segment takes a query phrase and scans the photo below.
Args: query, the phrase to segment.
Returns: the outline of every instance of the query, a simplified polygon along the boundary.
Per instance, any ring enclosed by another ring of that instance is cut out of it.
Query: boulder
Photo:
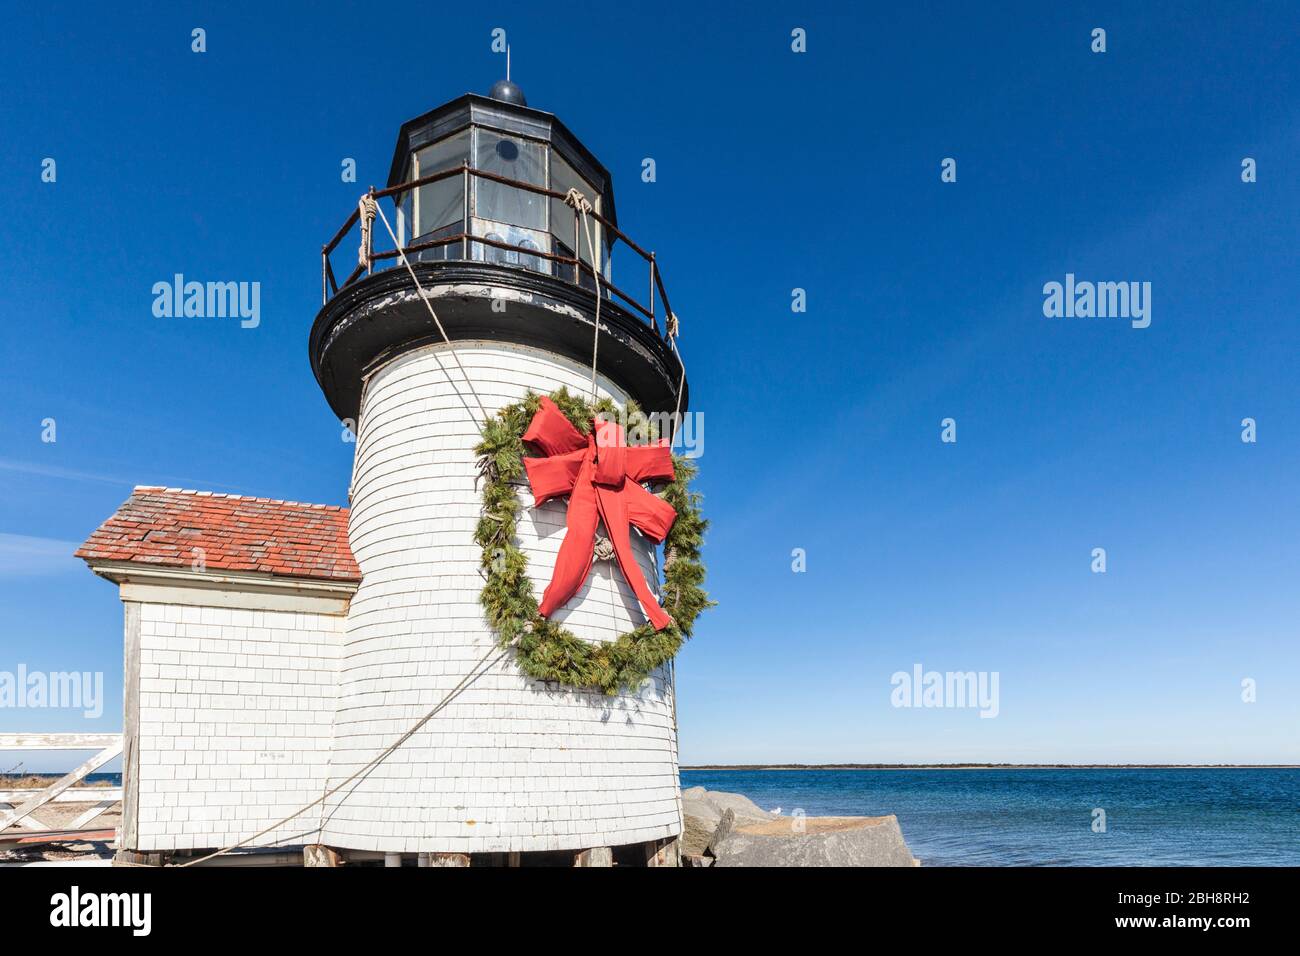
[[[787,867],[919,866],[906,845],[895,815],[876,817],[775,817],[763,822],[745,822],[737,819],[730,829],[713,840],[708,848],[716,866]]]
[[[702,856],[716,830],[717,824],[709,822],[696,816],[686,815],[683,821],[683,830],[681,838],[681,850],[684,857],[698,857]]]
[[[701,787],[693,787],[682,792],[683,812],[688,817],[694,817],[710,826],[710,831],[719,822],[724,812],[729,809],[735,813],[737,820],[758,822],[772,819],[773,815],[764,810],[742,795],[716,791],[708,791]]]
[[[919,866],[905,843],[896,817],[824,817],[782,816],[767,812],[742,795],[691,787],[682,792],[684,823],[682,853],[719,866]]]

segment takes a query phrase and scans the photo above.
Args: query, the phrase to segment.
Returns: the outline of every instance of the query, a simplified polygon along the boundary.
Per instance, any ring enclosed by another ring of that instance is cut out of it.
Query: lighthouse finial
[[[489,95],[492,99],[521,106],[527,106],[527,101],[521,88],[508,78],[496,82],[490,90]]]

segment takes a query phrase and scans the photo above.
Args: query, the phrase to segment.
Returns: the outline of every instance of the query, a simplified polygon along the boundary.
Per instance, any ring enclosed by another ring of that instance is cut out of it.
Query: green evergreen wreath
[[[665,541],[663,605],[674,621],[660,632],[647,622],[611,642],[590,643],[540,615],[527,570],[527,558],[514,539],[521,506],[515,486],[524,480],[523,458],[530,453],[521,439],[538,409],[541,396],[530,392],[523,400],[502,409],[485,424],[476,453],[480,458],[483,510],[474,537],[482,549],[481,566],[487,580],[479,599],[502,647],[515,645],[520,668],[531,678],[583,687],[594,687],[612,695],[622,688],[635,688],[656,668],[672,658],[691,633],[699,612],[712,605],[702,587],[706,572],[699,556],[707,523],[700,515],[700,495],[688,489],[696,468],[683,458],[673,455],[675,479],[664,487],[662,496],[678,513]],[[607,398],[592,405],[562,388],[549,396],[581,434],[590,434],[592,419],[600,412],[617,417],[620,410]],[[629,400],[626,415],[629,444],[654,438],[653,423]]]

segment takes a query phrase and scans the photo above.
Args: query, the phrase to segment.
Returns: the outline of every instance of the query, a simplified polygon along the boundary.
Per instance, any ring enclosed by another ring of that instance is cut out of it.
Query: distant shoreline
[[[836,770],[1050,770],[1132,769],[1300,769],[1300,765],[1272,764],[1019,764],[955,763],[950,764],[792,764],[691,765],[678,768],[684,771],[746,771],[761,770],[765,771]]]

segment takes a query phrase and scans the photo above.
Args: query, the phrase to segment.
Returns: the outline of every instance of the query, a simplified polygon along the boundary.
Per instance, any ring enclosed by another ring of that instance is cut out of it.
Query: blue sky
[[[0,670],[104,670],[110,692],[98,723],[68,711],[0,710],[0,731],[119,729],[121,606],[70,551],[140,483],[344,504],[351,456],[310,373],[305,342],[319,302],[319,251],[369,183],[383,185],[399,123],[465,91],[485,92],[505,66],[489,49],[492,28],[508,30],[515,76],[534,106],[557,113],[614,172],[621,226],[657,254],[682,325],[694,406],[706,419],[700,486],[712,524],[706,556],[715,608],[678,660],[682,761],[929,761],[1300,762],[1300,537],[1297,397],[1300,96],[1300,15],[1295,4],[901,4],[884,7],[759,3],[564,10],[552,5],[175,4],[133,9],[96,4],[24,6],[0,34],[0,169],[9,211],[0,230],[5,416],[0,421]],[[151,286],[174,275],[262,283],[262,323],[153,318]],[[1044,318],[1042,286],[1071,272],[1081,279],[1151,282],[1153,322]],[[918,663],[930,670],[999,672],[1000,713],[892,708],[890,675]],[[342,158],[357,159],[359,184],[340,182]],[[207,53],[189,52],[192,28],[207,29]],[[1090,572],[1092,548],[1107,549],[1107,573]],[[57,159],[57,183],[41,183],[42,158]],[[939,181],[944,157],[957,159],[957,183]],[[1092,28],[1107,29],[1107,52],[1090,52]],[[1240,441],[1242,418],[1258,421],[1258,442]],[[640,182],[642,158],[656,159],[657,183]],[[939,441],[943,418],[957,420],[957,443]],[[1258,182],[1241,182],[1242,158],[1257,160]],[[807,53],[790,51],[793,28],[807,30]],[[791,572],[791,549],[806,549],[807,572]],[[807,313],[791,312],[793,288],[807,290]],[[1258,681],[1257,702],[1241,702],[1242,679]],[[40,441],[44,418],[57,420],[57,443]]]

